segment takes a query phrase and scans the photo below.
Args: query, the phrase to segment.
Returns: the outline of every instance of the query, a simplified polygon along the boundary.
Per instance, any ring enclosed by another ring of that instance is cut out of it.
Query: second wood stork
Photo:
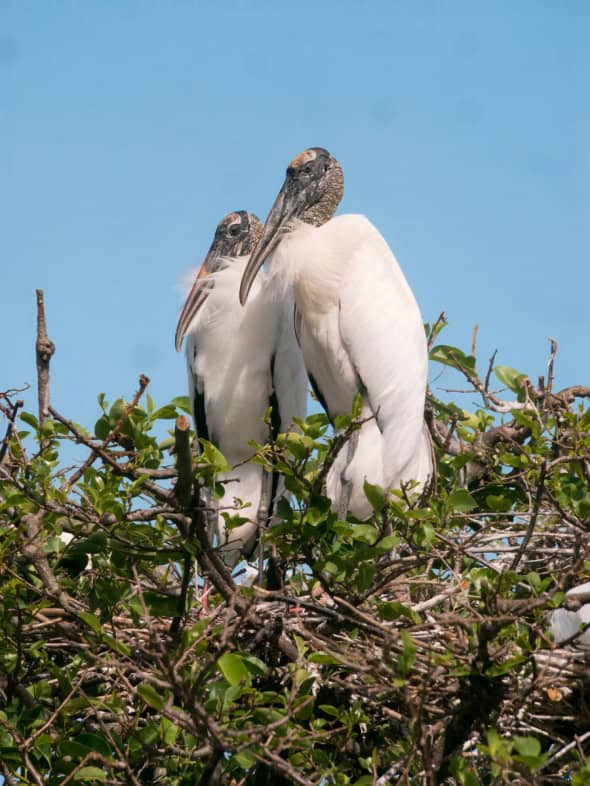
[[[289,428],[294,416],[304,418],[306,410],[307,381],[302,356],[294,334],[292,297],[288,290],[275,291],[272,286],[258,285],[247,308],[242,308],[238,301],[239,284],[249,256],[263,228],[256,216],[245,211],[229,213],[218,225],[212,244],[189,293],[178,322],[175,339],[177,351],[185,337],[189,387],[197,436],[211,442],[220,449],[233,469],[218,480],[225,481],[224,507],[231,507],[234,497],[249,505],[238,512],[250,521],[227,531],[221,514],[217,519],[217,538],[222,558],[231,567],[252,552],[260,529],[266,526],[272,513],[272,503],[278,492],[278,476],[264,472],[261,466],[248,461],[253,452],[248,441],[267,442],[269,434],[264,419],[268,406],[272,407],[271,423],[274,435]]]
[[[424,422],[424,408],[427,379],[427,345],[421,315],[412,292],[395,257],[377,229],[362,215],[333,216],[345,189],[342,170],[338,162],[325,148],[307,148],[288,165],[286,178],[244,272],[239,299],[245,304],[263,262],[270,256],[270,279],[277,277],[293,288],[296,307],[297,333],[312,386],[331,419],[350,412],[357,393],[363,396],[362,418],[369,418],[350,445],[342,449],[327,479],[328,492],[341,515],[348,509],[360,519],[371,515],[371,508],[363,490],[364,480],[392,489],[414,479],[424,486],[433,472],[430,438]]]
[[[550,628],[557,645],[570,640],[573,645],[587,650],[590,649],[590,581],[572,588],[566,592],[562,604],[562,608],[555,609],[550,615]]]

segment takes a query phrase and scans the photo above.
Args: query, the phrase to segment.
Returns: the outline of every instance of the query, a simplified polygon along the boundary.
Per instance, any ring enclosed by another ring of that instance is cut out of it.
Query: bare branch
[[[473,330],[471,346],[471,357],[475,358],[476,356],[477,334],[478,336],[479,325],[475,323]]]
[[[43,290],[37,288],[36,292],[37,304],[37,325],[36,354],[38,394],[39,421],[42,425],[49,416],[50,396],[50,361],[55,351],[55,345],[49,339],[47,333]]]

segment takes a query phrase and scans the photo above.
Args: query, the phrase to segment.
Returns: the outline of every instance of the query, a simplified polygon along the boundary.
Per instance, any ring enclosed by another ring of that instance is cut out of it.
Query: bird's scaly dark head
[[[266,220],[260,240],[255,248],[244,272],[240,288],[240,302],[244,304],[256,275],[265,260],[277,247],[296,219],[318,227],[330,220],[343,196],[344,182],[342,170],[338,162],[325,148],[313,147],[305,150],[294,158],[288,166],[284,183]]]
[[[235,211],[224,217],[217,226],[213,241],[196,278],[180,315],[175,334],[175,348],[179,350],[184,336],[196,314],[205,301],[213,285],[211,275],[220,269],[225,259],[245,256],[251,253],[262,233],[262,225],[257,216],[246,211]]]
[[[262,225],[257,216],[246,211],[235,211],[224,217],[219,223],[216,230],[213,242],[207,256],[211,261],[225,257],[239,257],[250,254],[261,236],[262,230]]]

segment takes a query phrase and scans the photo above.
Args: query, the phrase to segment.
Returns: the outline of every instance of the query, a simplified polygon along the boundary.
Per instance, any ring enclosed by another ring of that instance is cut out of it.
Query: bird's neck
[[[321,227],[316,227],[298,220],[282,241],[271,260],[270,269],[271,278],[276,278],[278,286],[285,288],[291,286],[300,312],[307,319],[319,318],[337,304],[342,275],[342,261],[338,253],[333,252],[331,240],[333,232],[331,222]]]
[[[301,220],[312,226],[319,227],[328,222],[333,216],[342,198],[344,189],[344,179],[342,170],[338,162],[334,160],[331,168],[326,175],[326,181],[321,198],[307,209],[301,217]]]

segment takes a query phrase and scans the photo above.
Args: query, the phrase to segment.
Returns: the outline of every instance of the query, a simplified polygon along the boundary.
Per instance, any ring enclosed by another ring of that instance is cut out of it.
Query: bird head
[[[255,215],[246,211],[235,211],[224,217],[218,225],[211,245],[205,259],[202,264],[180,315],[175,334],[175,348],[179,350],[183,339],[193,319],[205,301],[213,285],[211,275],[221,269],[229,258],[245,256],[250,254],[260,238],[262,231],[262,224]]]
[[[294,220],[298,219],[314,226],[321,226],[332,217],[343,195],[344,182],[342,170],[337,160],[324,148],[314,147],[307,149],[295,157],[288,166],[284,183],[267,218],[260,238],[245,269],[240,286],[240,303],[245,304],[254,279],[268,256],[276,249],[283,237],[291,228]]]

